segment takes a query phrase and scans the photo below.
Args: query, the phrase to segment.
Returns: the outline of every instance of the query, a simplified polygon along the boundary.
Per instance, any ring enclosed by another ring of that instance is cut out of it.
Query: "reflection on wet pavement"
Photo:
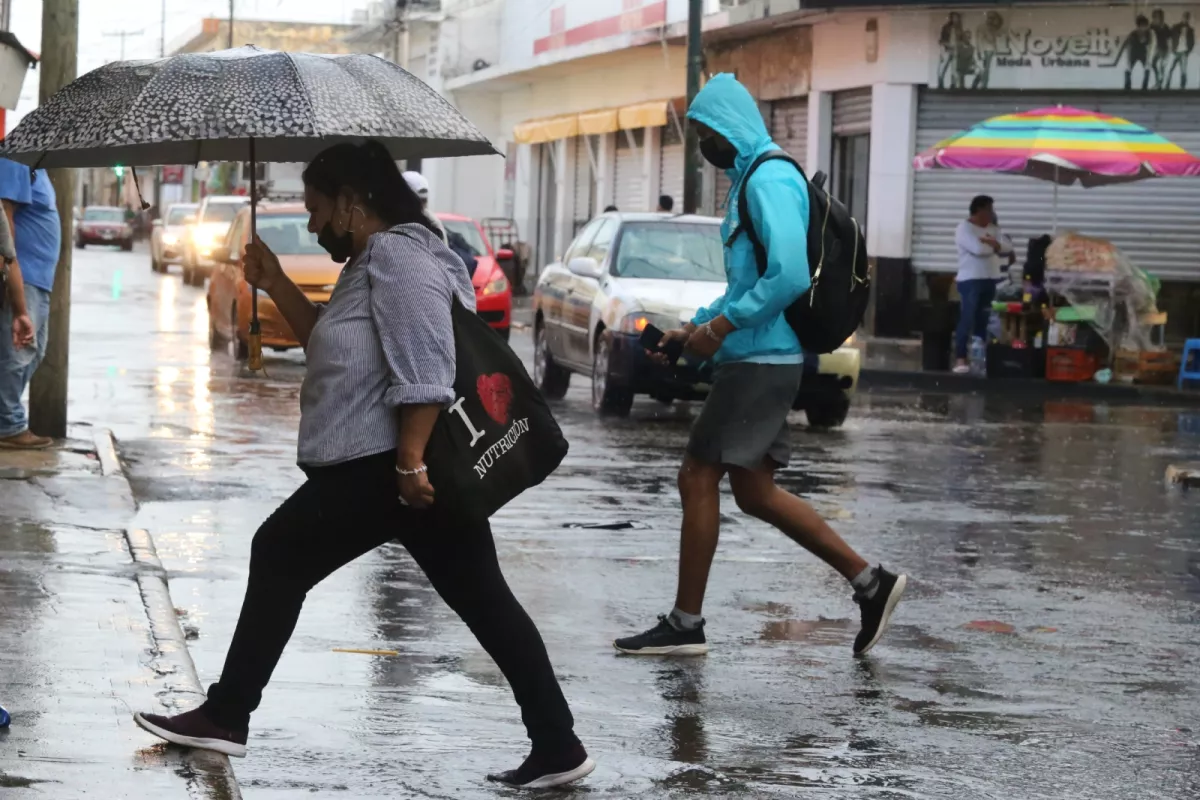
[[[1200,785],[1200,504],[1162,482],[1166,464],[1196,459],[1200,438],[1186,411],[1059,402],[1024,407],[999,397],[898,395],[861,397],[844,429],[823,435],[794,429],[795,460],[780,482],[809,498],[866,557],[905,569],[914,578],[892,631],[869,660],[849,658],[858,613],[838,576],[724,499],[722,538],[705,611],[712,650],[706,659],[676,662],[614,657],[610,639],[646,627],[672,600],[679,518],[675,473],[695,407],[638,403],[630,420],[599,420],[589,410],[586,380],[576,377],[567,400],[555,407],[572,449],[559,473],[499,514],[493,524],[508,579],[542,630],[584,739],[600,767],[573,795],[601,797],[1094,798],[1195,798]],[[191,648],[203,680],[216,679],[235,623],[254,529],[302,479],[293,462],[303,355],[267,353],[267,377],[249,377],[226,353],[210,353],[203,293],[150,272],[146,255],[88,250],[76,264],[71,417],[114,427],[142,506],[136,524],[151,531],[171,579],[172,595],[198,634]],[[314,590],[254,723],[249,759],[235,765],[247,797],[516,797],[482,783],[482,772],[515,764],[527,747],[516,708],[498,671],[397,545],[359,559]],[[398,650],[398,658],[334,652],[334,648]],[[110,291],[114,271],[124,271],[119,297]],[[528,359],[528,338],[518,333],[513,345]]]

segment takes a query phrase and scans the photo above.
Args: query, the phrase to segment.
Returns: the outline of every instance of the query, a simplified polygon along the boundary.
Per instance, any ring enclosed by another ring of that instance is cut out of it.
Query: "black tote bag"
[[[517,356],[490,326],[455,297],[451,306],[456,355],[455,401],[440,413],[426,448],[425,461],[435,493],[435,508],[452,517],[472,521],[485,520],[529,487],[538,485],[558,467],[568,451],[568,445],[547,404]]]

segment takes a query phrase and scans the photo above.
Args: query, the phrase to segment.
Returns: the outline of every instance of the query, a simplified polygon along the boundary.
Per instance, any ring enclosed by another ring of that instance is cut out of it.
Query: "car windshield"
[[[235,203],[228,202],[224,203],[211,203],[204,209],[204,222],[231,222],[239,211],[244,207],[245,203]]]
[[[723,248],[718,225],[674,222],[633,222],[623,226],[615,262],[616,274],[626,278],[706,281],[723,283],[726,279],[723,263]]]
[[[257,233],[264,243],[277,255],[319,255],[327,253],[317,242],[317,236],[307,230],[308,219],[307,215],[260,215],[257,219]]]
[[[124,222],[124,214],[120,209],[112,208],[89,208],[84,211],[84,221],[105,222]]]
[[[452,220],[440,219],[441,223],[448,235],[457,234],[462,237],[469,249],[477,256],[487,255],[487,248],[479,231],[474,222],[467,220]]]
[[[169,210],[166,225],[182,225],[194,219],[196,212],[196,207],[192,206],[174,207]]]

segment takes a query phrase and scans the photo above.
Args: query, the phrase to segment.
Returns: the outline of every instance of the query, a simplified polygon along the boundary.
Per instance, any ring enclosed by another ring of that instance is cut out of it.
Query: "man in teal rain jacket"
[[[684,329],[668,332],[663,340],[686,339],[686,350],[715,364],[711,391],[692,429],[679,479],[683,518],[676,607],[647,632],[615,641],[618,651],[648,655],[697,655],[707,652],[701,608],[719,533],[719,484],[727,473],[739,509],[776,527],[841,573],[852,585],[863,625],[852,647],[856,656],[867,652],[881,638],[906,584],[907,578],[868,564],[802,500],[776,486],[773,472],[790,461],[787,418],[804,372],[802,347],[783,313],[811,286],[807,250],[809,189],[798,170],[785,160],[768,160],[756,169],[747,184],[747,205],[755,232],[766,249],[766,270],[760,275],[752,244],[739,227],[738,197],[748,169],[761,154],[776,150],[752,96],[731,74],[714,76],[695,98],[686,116],[698,130],[703,157],[730,177],[732,185],[721,230],[725,243],[726,293],[709,307],[701,309]]]

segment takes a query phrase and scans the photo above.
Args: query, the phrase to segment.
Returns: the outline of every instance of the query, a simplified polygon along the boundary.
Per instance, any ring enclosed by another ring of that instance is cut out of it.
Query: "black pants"
[[[537,628],[510,590],[500,570],[492,534],[486,521],[468,528],[447,526],[433,510],[414,510],[399,503],[393,451],[331,467],[307,470],[308,480],[267,519],[253,539],[248,585],[241,613],[219,682],[210,687],[204,713],[215,723],[232,730],[244,730],[295,627],[307,592],[335,570],[390,540],[399,538],[445,602],[461,617],[507,678],[522,712],[522,719],[535,749],[557,750],[578,744],[573,732],[573,719]]]

